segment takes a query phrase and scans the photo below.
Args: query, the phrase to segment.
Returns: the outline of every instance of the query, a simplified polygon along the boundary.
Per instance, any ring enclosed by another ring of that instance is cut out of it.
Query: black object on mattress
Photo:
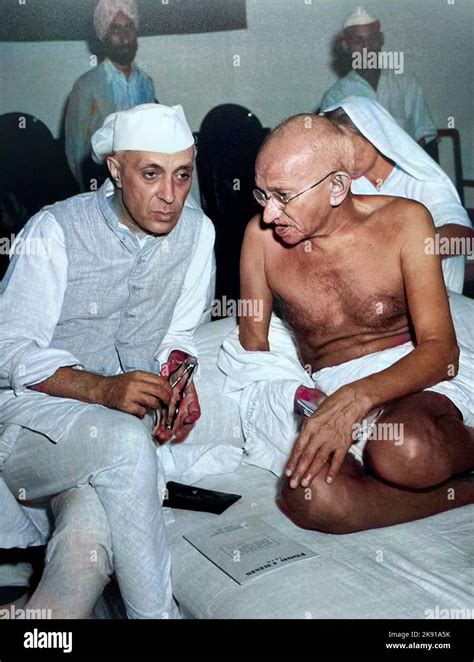
[[[171,481],[166,484],[167,490],[167,496],[163,502],[163,506],[187,510],[207,512],[220,515],[234,503],[241,498],[241,495],[232,494],[199,488],[192,486]]]

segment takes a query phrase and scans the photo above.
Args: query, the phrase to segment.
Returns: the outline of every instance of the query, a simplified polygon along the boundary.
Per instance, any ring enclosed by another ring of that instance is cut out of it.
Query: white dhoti
[[[294,341],[289,330],[281,320],[273,316],[269,332],[270,352],[246,352],[240,344],[237,330],[233,331],[224,342],[218,361],[219,366],[226,374],[225,392],[237,402],[239,406],[245,444],[245,462],[270,470],[277,475],[281,474],[297,437],[301,419],[293,412],[295,392],[299,385],[317,387],[329,396],[342,386],[383,370],[396,362],[413,350],[414,346],[411,342],[349,361],[334,367],[324,368],[310,375],[301,364]],[[449,292],[451,310],[460,351],[459,373],[450,381],[444,381],[427,389],[447,396],[461,412],[466,425],[474,426],[474,300]],[[360,459],[366,439],[352,445],[350,452]]]

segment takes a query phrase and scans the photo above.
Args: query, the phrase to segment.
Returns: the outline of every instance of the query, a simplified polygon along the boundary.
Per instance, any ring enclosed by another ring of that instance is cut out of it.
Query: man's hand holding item
[[[171,441],[178,443],[184,441],[201,415],[200,405],[196,389],[192,382],[192,378],[196,362],[184,352],[179,350],[173,350],[162,370],[162,375],[168,377],[170,387],[173,392],[168,408],[163,410],[160,422],[154,431],[155,439],[161,444]]]

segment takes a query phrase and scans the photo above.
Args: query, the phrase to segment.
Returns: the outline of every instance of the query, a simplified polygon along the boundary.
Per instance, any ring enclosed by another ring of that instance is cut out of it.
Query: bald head
[[[354,153],[352,142],[345,132],[326,118],[311,114],[300,114],[289,118],[276,127],[267,137],[257,157],[257,169],[266,163],[292,170],[301,167],[309,167],[316,176],[335,170],[339,170],[350,173],[353,167]]]
[[[341,215],[341,210],[351,204],[351,194],[350,190],[354,153],[351,137],[327,119],[313,114],[303,114],[291,117],[270,133],[259,152],[256,163],[256,185],[259,192],[256,197],[264,209],[262,222],[274,225],[276,235],[287,244],[295,245],[305,239],[326,234]]]

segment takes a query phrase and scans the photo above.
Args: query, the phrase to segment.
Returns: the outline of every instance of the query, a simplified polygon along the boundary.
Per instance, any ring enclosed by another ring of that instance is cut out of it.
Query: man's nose
[[[282,214],[282,210],[275,204],[271,197],[267,202],[264,208],[263,213],[263,222],[270,224],[276,222],[280,218]]]
[[[174,187],[173,181],[169,179],[162,181],[161,185],[157,193],[157,196],[169,204],[173,202],[175,198]]]

